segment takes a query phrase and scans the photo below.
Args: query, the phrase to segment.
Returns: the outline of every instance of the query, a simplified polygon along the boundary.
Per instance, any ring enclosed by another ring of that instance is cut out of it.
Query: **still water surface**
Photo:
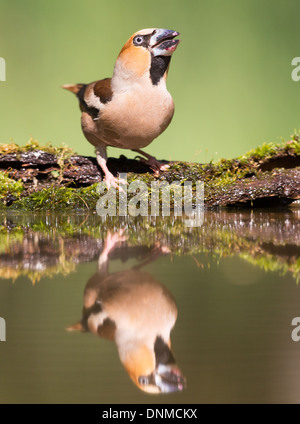
[[[6,342],[0,342],[0,403],[9,403],[296,403],[300,400],[300,343],[292,340],[292,318],[300,316],[300,294],[298,281],[300,277],[300,210],[296,206],[285,210],[206,212],[202,228],[186,228],[181,218],[115,220],[103,222],[97,215],[22,215],[14,213],[1,215],[0,252],[0,316],[6,319]]]

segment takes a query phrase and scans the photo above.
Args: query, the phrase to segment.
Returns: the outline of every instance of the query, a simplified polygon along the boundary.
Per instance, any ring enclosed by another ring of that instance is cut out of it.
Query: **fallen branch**
[[[113,174],[128,173],[129,180],[141,179],[150,186],[151,182],[158,179],[171,183],[175,181],[181,182],[186,181],[205,181],[205,207],[262,207],[285,206],[300,198],[300,146],[299,139],[296,134],[291,141],[278,145],[265,145],[237,159],[228,160],[223,159],[216,163],[203,164],[180,162],[169,162],[170,168],[156,177],[147,165],[135,159],[128,159],[122,155],[119,159],[109,158],[108,167]],[[55,199],[55,191],[62,188],[82,190],[74,195],[81,202],[79,206],[90,204],[90,199],[85,198],[85,192],[81,188],[87,188],[101,181],[103,176],[95,158],[71,154],[70,149],[66,148],[61,150],[51,147],[42,148],[36,143],[20,149],[14,145],[10,152],[10,144],[0,150],[0,172],[3,178],[7,178],[7,183],[0,192],[0,198],[6,206],[17,206],[19,200],[34,194],[36,199],[43,189],[51,189],[51,196]],[[13,185],[13,181],[18,181],[18,189]],[[43,200],[48,193],[43,192]],[[51,209],[51,201],[47,207]],[[60,197],[60,204],[64,200]],[[72,197],[69,191],[68,198]]]

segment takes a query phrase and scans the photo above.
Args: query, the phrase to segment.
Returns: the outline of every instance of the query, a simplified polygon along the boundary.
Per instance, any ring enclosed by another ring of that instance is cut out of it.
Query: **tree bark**
[[[274,154],[258,158],[254,156],[246,159],[224,160],[216,164],[200,164],[181,162],[169,162],[170,169],[161,173],[157,178],[168,182],[190,180],[194,182],[198,180],[205,181],[205,207],[262,207],[285,206],[300,198],[300,156],[294,148],[288,149],[284,147]],[[20,153],[0,154],[0,171],[4,172],[9,178],[22,181],[24,188],[22,197],[29,195],[44,188],[66,186],[75,188],[86,187],[102,180],[103,174],[94,157],[90,157],[75,155],[63,159],[59,156],[38,149],[34,149]],[[153,181],[156,177],[151,169],[144,163],[136,159],[128,159],[122,155],[119,159],[108,158],[108,167],[115,176],[119,173],[134,173],[137,180],[143,173],[143,181]],[[17,199],[12,196],[6,199],[6,205],[12,204]]]

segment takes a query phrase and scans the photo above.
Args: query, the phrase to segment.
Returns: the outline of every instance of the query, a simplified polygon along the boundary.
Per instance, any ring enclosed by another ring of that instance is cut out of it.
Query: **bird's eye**
[[[135,37],[133,41],[135,45],[141,45],[143,43],[144,39],[142,36],[139,35]]]
[[[147,385],[149,382],[149,380],[147,376],[140,376],[138,379],[139,383],[143,386]]]

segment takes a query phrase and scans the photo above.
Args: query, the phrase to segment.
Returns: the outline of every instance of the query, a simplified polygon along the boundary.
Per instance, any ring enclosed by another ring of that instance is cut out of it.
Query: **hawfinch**
[[[185,379],[177,365],[171,349],[170,333],[177,319],[177,307],[172,295],[163,285],[152,277],[149,273],[141,271],[139,266],[134,269],[121,271],[109,274],[108,269],[108,255],[113,250],[118,234],[108,237],[105,247],[99,258],[98,272],[93,275],[87,283],[84,293],[84,306],[81,320],[66,330],[73,331],[90,332],[98,336],[115,341],[120,359],[130,377],[137,387],[148,393],[163,393],[181,391],[186,385]]]
[[[163,29],[144,29],[132,35],[130,39],[126,42],[119,54],[115,64],[112,78],[107,78],[87,84],[66,85],[62,87],[72,92],[77,96],[82,114],[81,119],[82,130],[86,138],[96,149],[97,160],[104,173],[107,187],[119,188],[119,184],[124,182],[113,176],[107,167],[107,155],[106,148],[110,146],[119,148],[130,149],[141,154],[147,158],[146,163],[157,172],[166,168],[152,156],[139,150],[148,145],[166,129],[170,123],[174,112],[174,102],[166,87],[166,79],[172,54],[176,49],[180,41],[174,38],[180,34],[175,31]]]

